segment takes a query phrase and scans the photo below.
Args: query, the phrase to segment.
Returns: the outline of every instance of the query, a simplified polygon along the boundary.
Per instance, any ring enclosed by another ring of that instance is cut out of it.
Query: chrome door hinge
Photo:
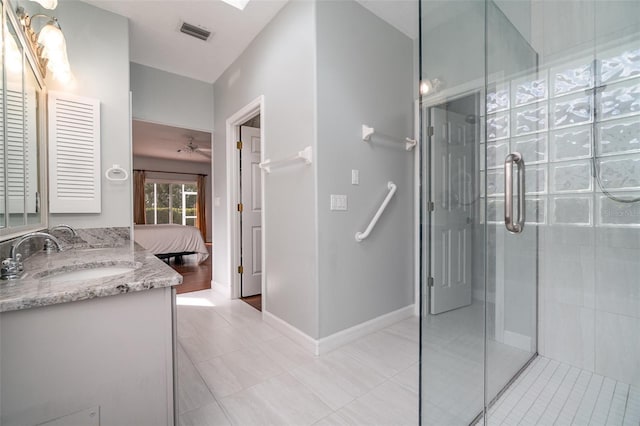
[[[434,128],[433,126],[429,126],[427,129],[427,135],[428,137],[432,137],[434,134]]]
[[[237,148],[238,150],[242,150],[243,146],[243,145],[242,141],[237,141]]]
[[[240,203],[238,204],[237,205],[237,211],[239,212],[243,212],[243,205],[244,204]]]
[[[427,287],[432,288],[430,287],[434,287],[434,278],[432,277],[428,277],[427,280]]]
[[[427,209],[429,212],[433,212],[435,210],[435,206],[434,202],[430,201],[431,202],[427,202]]]
[[[238,267],[238,272],[239,274],[243,274],[243,266],[241,265],[239,266]]]

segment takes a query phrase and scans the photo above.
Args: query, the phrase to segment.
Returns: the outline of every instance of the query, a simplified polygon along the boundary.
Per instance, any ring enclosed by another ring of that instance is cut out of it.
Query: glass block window
[[[635,46],[617,46],[609,51],[599,52],[595,61],[589,52],[584,58],[556,64],[535,74],[493,84],[487,93],[487,144],[481,146],[487,157],[480,162],[481,177],[486,176],[487,190],[480,195],[487,206],[487,222],[503,224],[504,190],[504,161],[509,152],[521,152],[526,162],[526,205],[527,223],[572,226],[628,226],[640,227],[640,203],[630,204],[616,202],[607,197],[607,193],[622,198],[634,198],[640,196],[640,49]],[[597,170],[600,184],[595,179]]]

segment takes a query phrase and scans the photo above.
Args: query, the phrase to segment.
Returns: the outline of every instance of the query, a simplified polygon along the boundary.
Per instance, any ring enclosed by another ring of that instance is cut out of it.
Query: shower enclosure
[[[422,226],[421,359],[420,397],[421,423],[426,425],[489,424],[640,424],[640,125],[640,1],[527,2],[459,1],[421,0],[420,14]]]

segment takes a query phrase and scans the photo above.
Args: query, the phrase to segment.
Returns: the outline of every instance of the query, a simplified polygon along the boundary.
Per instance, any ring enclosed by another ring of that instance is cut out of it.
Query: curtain
[[[206,241],[207,227],[206,213],[205,209],[206,203],[206,186],[205,182],[206,177],[200,174],[197,178],[197,189],[196,212],[196,226],[200,231],[204,240]]]
[[[145,205],[145,196],[144,192],[145,178],[145,171],[134,171],[134,224],[146,224]]]

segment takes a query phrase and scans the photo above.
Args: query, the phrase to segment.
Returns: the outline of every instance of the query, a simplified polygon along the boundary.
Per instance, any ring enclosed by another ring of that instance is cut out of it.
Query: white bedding
[[[135,225],[134,230],[134,238],[137,243],[154,254],[160,254],[186,252],[196,252],[197,262],[200,263],[207,259],[209,255],[206,245],[198,228],[192,226],[188,226],[171,224],[162,224],[158,225]]]

